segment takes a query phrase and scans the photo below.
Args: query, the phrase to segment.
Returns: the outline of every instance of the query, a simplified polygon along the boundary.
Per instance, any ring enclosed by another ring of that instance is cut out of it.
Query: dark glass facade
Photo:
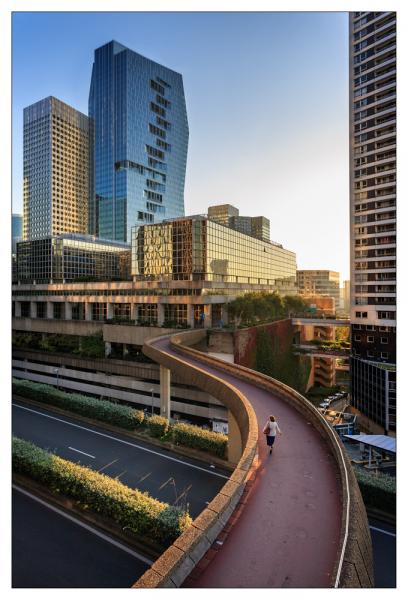
[[[130,262],[131,254],[129,245],[105,240],[95,239],[91,236],[67,235],[63,236],[49,237],[37,240],[24,241],[17,244],[17,280],[21,283],[40,283],[78,281],[85,279],[105,281],[114,280],[127,280],[130,276]]]
[[[90,232],[102,238],[131,242],[131,226],[159,222],[163,220],[184,215],[184,186],[189,133],[182,78],[180,74],[144,57],[116,42],[113,41],[95,50],[89,99],[89,115],[92,119],[91,134],[91,146],[93,157],[90,188],[89,217]]]
[[[22,215],[16,214],[12,214],[12,253],[14,254],[16,251],[16,246],[17,242],[21,241],[23,233],[23,219]]]
[[[350,357],[350,367],[352,398],[352,405],[376,424],[382,426],[386,432],[396,430],[396,372],[395,365],[383,364],[360,359],[355,357]]]

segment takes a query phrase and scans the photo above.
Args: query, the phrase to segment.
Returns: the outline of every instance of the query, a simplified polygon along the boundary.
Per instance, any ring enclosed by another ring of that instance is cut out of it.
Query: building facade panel
[[[80,233],[87,233],[88,229],[89,163],[89,118],[68,105],[53,97],[48,97],[24,109],[24,145],[23,190],[24,213],[23,218],[23,236],[25,240],[42,238],[48,235],[56,235],[67,232]]]

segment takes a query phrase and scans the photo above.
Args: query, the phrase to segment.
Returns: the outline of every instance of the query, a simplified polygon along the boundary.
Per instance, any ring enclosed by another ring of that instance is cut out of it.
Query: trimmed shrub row
[[[176,423],[171,429],[174,442],[181,445],[205,451],[213,454],[221,458],[225,458],[227,449],[228,437],[222,434],[206,430],[196,426],[182,423]]]
[[[146,424],[150,434],[154,437],[159,438],[164,436],[169,430],[170,426],[169,421],[167,418],[157,415],[153,415],[146,419]]]
[[[26,380],[13,379],[13,393],[35,400],[39,402],[43,402],[72,412],[78,414],[116,425],[129,430],[133,430],[141,425],[144,420],[144,412],[124,405],[120,405],[106,400],[101,400],[86,396],[74,393],[67,393],[45,384],[37,383]]]
[[[85,505],[92,511],[112,519],[123,528],[127,528],[138,535],[145,536],[155,542],[167,547],[191,524],[192,520],[188,514],[175,507],[151,498],[148,493],[132,489],[116,480],[87,468],[61,458],[42,449],[29,442],[14,437],[12,442],[13,456],[13,471],[29,477],[45,486],[53,492],[58,492]]]
[[[376,473],[369,472],[358,467],[354,467],[355,474],[357,479],[364,502],[368,506],[382,510],[391,514],[395,514],[396,510],[396,479],[384,473]]]
[[[207,452],[221,458],[225,458],[227,453],[228,437],[222,434],[205,430],[197,426],[179,423],[170,426],[168,419],[158,415],[146,416],[144,412],[125,405],[116,404],[107,400],[101,400],[74,393],[68,393],[57,389],[50,385],[38,383],[27,380],[13,379],[13,393],[34,400],[70,411],[77,414],[121,427],[132,431],[138,428],[145,427],[151,437],[160,438],[170,432],[174,443]]]

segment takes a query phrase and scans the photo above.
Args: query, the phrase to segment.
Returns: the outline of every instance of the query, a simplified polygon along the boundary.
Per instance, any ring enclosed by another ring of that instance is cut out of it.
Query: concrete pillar
[[[54,311],[53,304],[51,301],[47,301],[46,304],[46,318],[49,319],[53,319],[54,317]]]
[[[132,303],[131,306],[131,320],[137,321],[137,309],[138,305],[136,303]]]
[[[187,304],[187,323],[193,330],[194,326],[194,306],[191,304]]]
[[[72,307],[71,302],[66,301],[65,304],[65,320],[72,320]]]
[[[124,357],[128,356],[129,352],[128,347],[126,344],[123,344],[123,357]]]
[[[86,302],[84,303],[85,311],[85,320],[90,321],[92,320],[92,303],[90,302]]]
[[[162,326],[164,322],[165,318],[165,313],[164,304],[158,303],[157,305],[158,325],[158,326]]]
[[[21,317],[21,302],[19,301],[15,301],[15,317]]]
[[[108,302],[107,303],[107,309],[106,311],[107,319],[113,319],[114,314],[113,305],[112,303]]]
[[[160,364],[160,415],[170,420],[170,370]]]
[[[105,357],[111,356],[110,355],[112,350],[111,343],[109,342],[105,342]]]
[[[32,301],[30,303],[30,318],[36,318],[37,314],[36,307],[36,302]]]
[[[228,412],[228,461],[237,464],[241,458],[242,452],[242,442],[241,435],[236,419],[229,409]]]
[[[204,321],[204,327],[207,328],[211,327],[212,325],[212,306],[209,304],[205,305],[204,306],[204,312],[205,316]]]

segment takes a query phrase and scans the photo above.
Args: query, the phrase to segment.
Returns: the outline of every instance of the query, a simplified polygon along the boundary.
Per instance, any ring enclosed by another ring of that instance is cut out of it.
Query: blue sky
[[[183,74],[190,131],[185,197],[186,214],[205,212],[209,204],[228,202],[238,207],[242,214],[263,214],[271,220],[271,238],[297,253],[298,267],[339,270],[343,279],[348,278],[349,265],[348,182],[348,92],[347,13],[13,13],[13,211],[22,211],[22,112],[24,107],[48,95],[53,95],[86,113],[93,52],[95,48],[113,39]]]

